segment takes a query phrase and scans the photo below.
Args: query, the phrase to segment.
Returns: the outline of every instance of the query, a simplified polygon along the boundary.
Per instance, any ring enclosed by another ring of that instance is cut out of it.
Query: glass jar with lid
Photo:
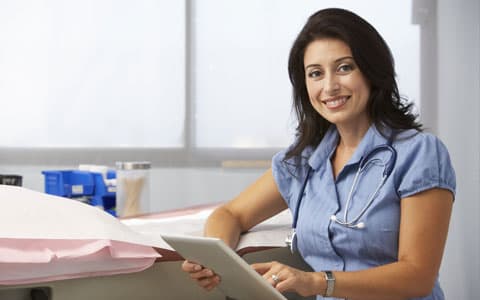
[[[149,180],[149,174],[151,166],[151,163],[147,161],[136,161],[132,162],[116,162],[117,191],[116,192],[116,213],[118,217],[127,217],[151,212],[150,211],[149,190],[150,181]]]

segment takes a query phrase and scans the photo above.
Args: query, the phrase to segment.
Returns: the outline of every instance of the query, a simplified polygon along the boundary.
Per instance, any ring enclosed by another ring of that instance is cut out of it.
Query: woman
[[[289,207],[297,223],[294,246],[315,272],[304,272],[276,262],[253,264],[253,268],[281,292],[294,291],[302,295],[317,295],[317,299],[329,298],[368,299],[445,299],[437,278],[446,239],[455,190],[455,175],[445,146],[433,135],[424,133],[408,105],[400,98],[395,78],[393,58],[384,40],[372,26],[354,13],[340,9],[324,9],[312,15],[294,42],[289,59],[289,73],[294,91],[294,101],[298,122],[296,143],[274,156],[271,169],[237,197],[214,211],[206,222],[205,235],[221,238],[234,249],[241,234],[266,219]],[[213,271],[187,261],[181,267],[204,288],[213,289],[221,279]]]

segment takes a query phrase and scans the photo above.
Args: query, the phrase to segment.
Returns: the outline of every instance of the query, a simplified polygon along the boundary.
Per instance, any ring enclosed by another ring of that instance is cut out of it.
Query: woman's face
[[[304,56],[304,62],[306,85],[311,104],[320,115],[330,122],[340,126],[352,126],[365,128],[370,122],[367,111],[367,105],[370,94],[370,87],[368,82],[356,64],[354,60],[349,46],[342,41],[337,39],[326,38],[312,41],[306,48]]]

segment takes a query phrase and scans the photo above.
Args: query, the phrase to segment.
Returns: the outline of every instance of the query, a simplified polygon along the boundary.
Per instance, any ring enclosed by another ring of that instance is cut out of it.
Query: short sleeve
[[[285,165],[284,158],[287,150],[282,150],[274,155],[272,159],[272,171],[275,182],[280,193],[287,203],[290,206],[289,200],[291,197],[291,184],[292,176],[288,173],[288,169]]]
[[[448,151],[444,144],[436,136],[426,133],[420,133],[399,144],[399,148],[398,159],[397,163],[400,167],[395,177],[399,180],[398,191],[400,198],[405,198],[426,190],[434,188],[439,188],[446,189],[452,192],[455,198],[456,182],[455,174]]]
[[[288,148],[275,154],[272,159],[272,171],[275,182],[281,195],[289,207],[293,198],[298,191],[302,182],[301,183],[301,178],[305,178],[307,161],[304,155],[306,155],[312,150],[308,149],[305,149],[302,154],[303,158],[298,161],[294,158],[291,158],[285,161],[285,156],[289,148]]]

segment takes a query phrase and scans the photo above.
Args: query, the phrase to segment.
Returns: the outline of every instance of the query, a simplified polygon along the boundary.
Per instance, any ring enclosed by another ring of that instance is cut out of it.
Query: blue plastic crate
[[[42,171],[42,173],[45,177],[45,192],[49,194],[65,197],[75,197],[92,195],[94,191],[94,177],[91,172],[76,170],[54,170],[52,171]]]
[[[92,172],[94,179],[95,186],[94,191],[94,195],[90,198],[89,203],[94,206],[101,208],[112,215],[116,216],[115,210],[116,204],[116,186],[112,186],[106,185],[102,174],[100,173]],[[116,171],[111,170],[106,173],[106,179],[116,179]]]
[[[101,173],[91,172],[92,175],[94,179],[94,186],[95,184],[94,193],[95,195],[106,196],[115,196],[116,194],[116,186],[107,186]],[[114,171],[108,171],[106,175],[106,179],[115,179],[116,177],[116,172]]]

